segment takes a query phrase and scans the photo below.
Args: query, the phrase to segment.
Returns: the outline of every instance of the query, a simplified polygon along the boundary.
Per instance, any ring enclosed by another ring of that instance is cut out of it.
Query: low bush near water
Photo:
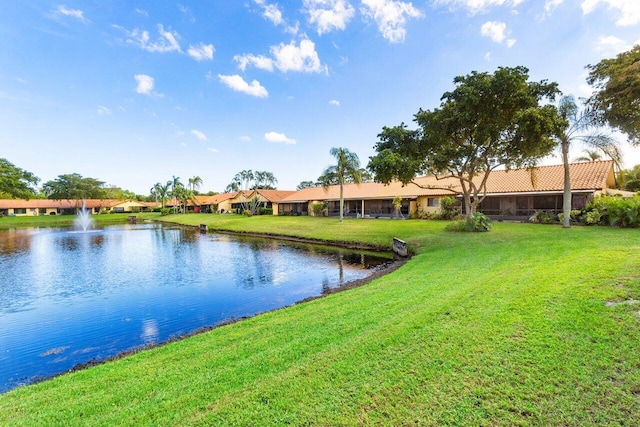
[[[491,226],[491,220],[485,215],[481,213],[477,212],[472,215],[471,220],[463,219],[456,220],[448,224],[444,229],[448,231],[459,232],[485,232],[490,230]]]

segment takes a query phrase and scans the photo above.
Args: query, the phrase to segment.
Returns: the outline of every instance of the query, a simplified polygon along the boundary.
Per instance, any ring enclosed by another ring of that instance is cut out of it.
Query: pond
[[[68,371],[78,365],[101,361],[127,351],[168,341],[200,329],[293,304],[306,298],[320,295],[325,291],[368,276],[391,261],[389,256],[366,253],[332,247],[293,243],[270,239],[246,238],[217,234],[200,234],[196,229],[153,224],[108,226],[86,232],[76,232],[69,229],[39,228],[0,230],[0,392]]]

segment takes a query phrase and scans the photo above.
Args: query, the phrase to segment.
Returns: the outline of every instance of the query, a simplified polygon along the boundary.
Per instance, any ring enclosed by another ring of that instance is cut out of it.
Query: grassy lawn
[[[398,270],[364,286],[259,316],[113,362],[0,395],[0,425],[286,425],[581,425],[640,425],[640,304],[631,301],[640,299],[640,230],[587,227],[564,229],[558,226],[498,223],[490,233],[470,234],[445,233],[441,222],[378,220],[347,220],[282,217],[252,217],[195,214],[162,218],[192,224],[208,223],[209,228],[366,243],[389,247],[393,236],[405,239],[417,255]]]
[[[0,229],[4,228],[27,227],[62,227],[71,226],[77,217],[76,215],[45,215],[41,216],[16,216],[10,217],[8,216],[0,217]],[[129,216],[133,215],[137,216],[140,221],[147,219],[156,219],[160,217],[160,213],[138,213],[134,214],[126,213],[113,214],[93,215],[92,217],[98,225],[106,225],[111,224],[126,223]]]

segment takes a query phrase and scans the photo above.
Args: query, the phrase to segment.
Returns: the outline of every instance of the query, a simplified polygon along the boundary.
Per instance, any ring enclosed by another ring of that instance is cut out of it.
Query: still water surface
[[[324,246],[296,244],[269,239],[242,238],[213,234],[201,234],[191,229],[150,224],[105,227],[85,233],[53,228],[0,230],[0,392],[66,371],[81,363],[103,360],[127,350],[166,341],[204,327],[289,305],[350,281],[367,277],[376,268],[390,262],[389,258]]]

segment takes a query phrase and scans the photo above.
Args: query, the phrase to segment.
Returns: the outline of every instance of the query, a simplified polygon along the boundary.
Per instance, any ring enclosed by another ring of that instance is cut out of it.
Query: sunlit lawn
[[[417,255],[397,271],[364,286],[259,316],[113,362],[0,395],[0,423],[4,425],[384,425],[640,425],[640,305],[632,301],[640,299],[640,230],[586,227],[566,229],[556,226],[498,223],[490,233],[464,234],[443,232],[444,223],[394,220],[349,220],[279,217],[252,217],[195,214],[162,218],[195,225],[206,222],[211,229],[300,236],[332,241],[357,241],[389,248],[393,235],[406,240]]]
[[[76,215],[44,215],[42,216],[6,216],[0,217],[0,229],[5,228],[43,226],[71,226],[77,217]],[[135,215],[141,221],[148,219],[155,219],[160,217],[160,213],[120,213],[93,215],[90,217],[99,225],[118,223],[126,223],[129,216]]]

